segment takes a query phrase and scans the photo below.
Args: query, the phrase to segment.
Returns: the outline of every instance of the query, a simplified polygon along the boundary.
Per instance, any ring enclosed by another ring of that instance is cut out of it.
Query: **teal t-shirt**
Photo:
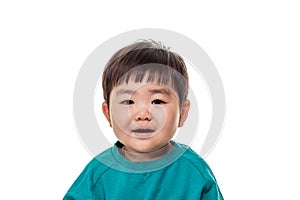
[[[99,200],[118,200],[122,199],[129,200],[196,200],[223,200],[223,198],[213,174],[211,170],[204,160],[188,147],[184,145],[172,141],[173,147],[171,152],[156,160],[144,162],[132,162],[123,157],[119,152],[117,144],[97,156],[89,163],[71,187],[65,196],[63,200],[88,200],[92,199]]]

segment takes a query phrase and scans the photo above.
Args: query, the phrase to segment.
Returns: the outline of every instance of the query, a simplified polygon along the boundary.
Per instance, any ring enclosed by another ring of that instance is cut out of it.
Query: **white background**
[[[0,182],[1,186],[0,199],[61,199],[91,157],[81,143],[76,131],[72,113],[73,91],[76,77],[85,59],[101,43],[117,34],[139,28],[165,28],[182,33],[202,46],[214,62],[222,78],[226,95],[226,120],[222,135],[215,149],[206,159],[216,176],[225,199],[229,200],[252,199],[298,199],[300,173],[299,154],[300,85],[299,72],[300,32],[299,26],[300,13],[297,1],[268,1],[264,0],[236,1],[141,1],[129,1],[1,1],[0,6],[0,122],[1,139],[0,144],[1,159]]]

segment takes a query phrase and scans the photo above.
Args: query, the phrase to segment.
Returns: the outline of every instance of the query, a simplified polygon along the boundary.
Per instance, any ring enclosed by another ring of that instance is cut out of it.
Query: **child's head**
[[[156,150],[167,144],[174,135],[178,126],[182,126],[187,117],[188,110],[190,105],[187,99],[188,89],[188,78],[186,66],[182,58],[178,55],[170,51],[159,43],[144,40],[125,47],[114,54],[107,64],[104,71],[102,80],[104,96],[105,101],[102,107],[105,115],[118,139],[130,150],[134,152],[151,152]]]

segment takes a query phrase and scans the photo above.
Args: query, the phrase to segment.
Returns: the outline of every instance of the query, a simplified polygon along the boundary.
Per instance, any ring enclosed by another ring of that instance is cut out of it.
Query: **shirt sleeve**
[[[99,161],[94,159],[88,164],[79,176],[72,185],[64,197],[63,200],[85,200],[100,199],[98,200],[104,199],[104,194],[98,191],[97,194],[97,198],[95,198],[94,194],[94,190],[95,186],[102,175],[102,174],[108,169],[103,166],[102,167]]]
[[[216,182],[214,181],[212,182],[210,183],[212,184],[207,185],[207,186],[203,191],[201,195],[201,200],[224,200],[224,199]]]
[[[185,155],[185,156],[198,170],[201,175],[201,176],[205,182],[201,192],[200,200],[224,200],[222,194],[218,185],[215,177],[210,167],[209,166],[203,159],[190,149],[187,150],[191,152],[190,153]]]

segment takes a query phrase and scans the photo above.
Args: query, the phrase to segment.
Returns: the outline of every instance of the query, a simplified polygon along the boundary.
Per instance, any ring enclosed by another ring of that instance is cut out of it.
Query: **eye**
[[[121,102],[120,103],[120,104],[127,105],[135,104],[134,103],[134,101],[130,100],[125,100]]]
[[[166,104],[166,102],[162,100],[158,99],[156,99],[152,101],[151,104]]]

